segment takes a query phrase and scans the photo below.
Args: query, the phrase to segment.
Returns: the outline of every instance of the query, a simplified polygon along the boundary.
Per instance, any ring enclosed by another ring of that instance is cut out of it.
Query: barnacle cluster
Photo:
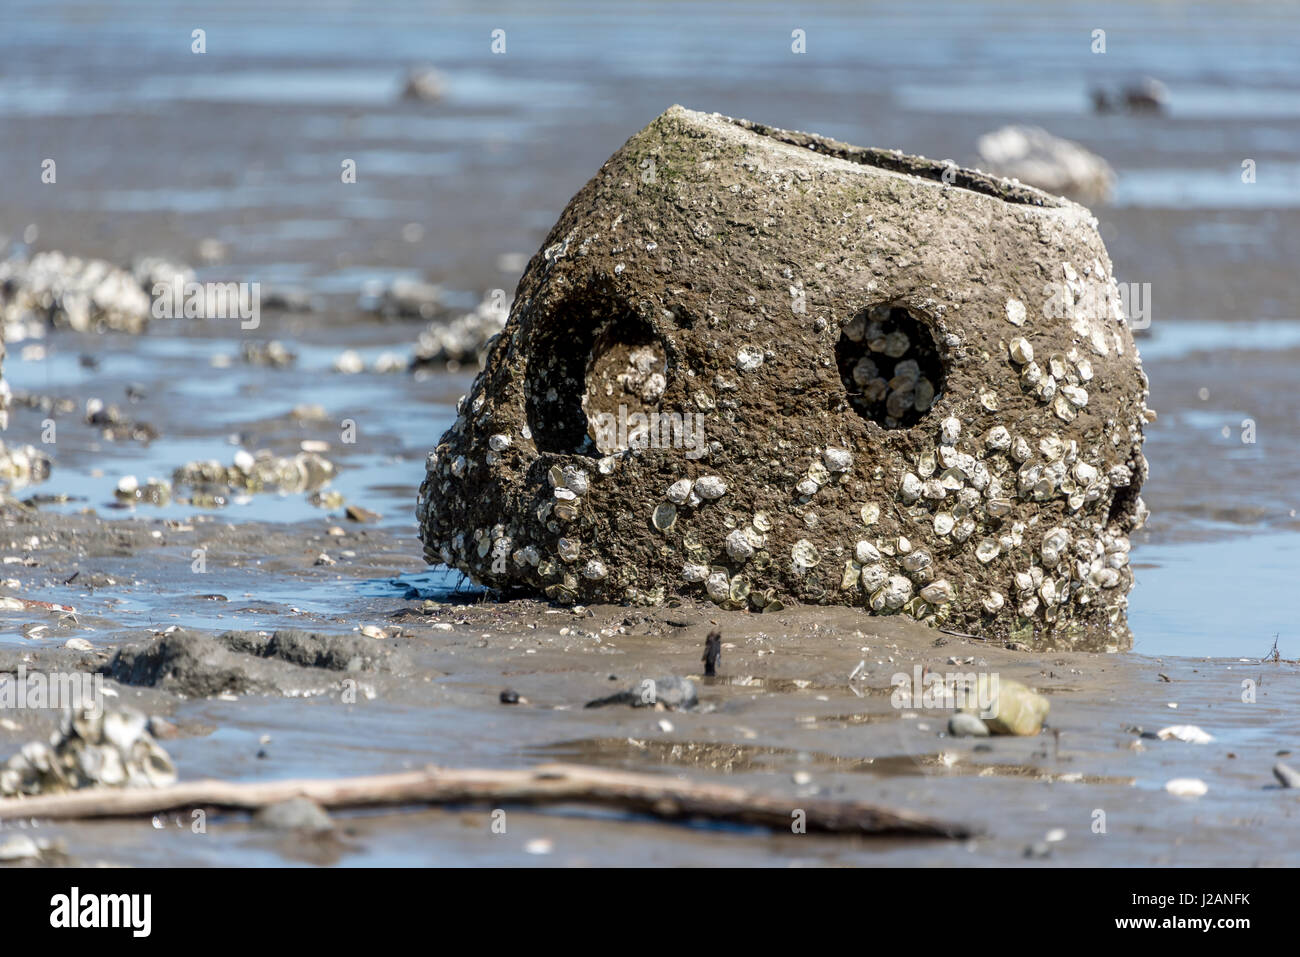
[[[177,776],[173,762],[148,731],[148,718],[132,709],[105,711],[96,707],[66,708],[59,727],[50,737],[48,743],[36,741],[27,744],[0,769],[0,794],[7,796],[61,793],[88,787],[131,788],[166,786],[176,782]]]

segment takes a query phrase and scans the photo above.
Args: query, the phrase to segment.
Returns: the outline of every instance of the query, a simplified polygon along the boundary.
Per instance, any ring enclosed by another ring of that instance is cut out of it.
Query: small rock
[[[1166,791],[1176,796],[1193,797],[1202,796],[1208,792],[1208,786],[1201,779],[1185,778],[1179,778],[1168,781],[1165,786]]]
[[[949,721],[948,728],[949,734],[955,737],[988,737],[990,733],[988,726],[977,715],[963,712],[959,712],[952,715]]]
[[[71,650],[87,652],[94,650],[94,646],[86,639],[78,637],[68,639],[65,643],[65,647]]]
[[[1112,190],[1115,177],[1114,171],[1106,161],[1077,143],[1057,137],[1038,127],[1022,126],[1007,126],[980,137],[977,144],[981,164],[987,170],[997,175],[1016,179],[1053,193],[1070,195],[1088,201],[1107,198]]]
[[[35,858],[40,856],[40,849],[34,840],[25,835],[15,835],[0,845],[0,861],[11,861]]]
[[[982,718],[991,733],[1028,736],[1037,735],[1050,708],[1049,700],[1020,683],[1009,679],[1002,679],[997,682],[995,690],[996,697],[989,709],[993,716]]]
[[[170,739],[178,737],[180,732],[177,726],[173,723],[157,715],[149,717],[148,730],[156,739]]]
[[[418,67],[412,69],[407,75],[402,94],[403,99],[427,102],[437,102],[443,98],[445,87],[444,77],[435,69],[428,67]]]
[[[695,685],[690,679],[672,676],[653,679],[642,679],[625,690],[609,696],[590,701],[584,706],[590,708],[616,704],[621,704],[633,707],[653,707],[661,705],[668,710],[690,710],[698,705],[698,697]]]
[[[317,832],[333,830],[333,823],[329,816],[316,802],[304,797],[296,797],[264,807],[258,810],[253,818],[253,824],[258,827],[272,830],[287,831],[306,831]]]
[[[1278,761],[1273,768],[1273,772],[1275,776],[1284,788],[1293,789],[1300,788],[1300,773],[1286,764]]]
[[[382,516],[378,513],[357,505],[348,505],[345,510],[346,517],[352,521],[360,523],[365,523],[378,521]]]
[[[1194,725],[1177,725],[1163,728],[1157,733],[1157,737],[1162,740],[1174,739],[1190,743],[1203,744],[1212,742],[1215,738]]]
[[[510,705],[518,704],[520,701],[520,695],[512,689],[505,689],[500,692],[499,699],[500,703]]]
[[[1027,858],[1036,859],[1042,859],[1051,856],[1051,847],[1048,843],[1040,841],[1026,847],[1023,856]]]
[[[333,370],[345,374],[358,374],[364,371],[365,365],[363,358],[354,350],[346,350],[337,357],[333,364]]]

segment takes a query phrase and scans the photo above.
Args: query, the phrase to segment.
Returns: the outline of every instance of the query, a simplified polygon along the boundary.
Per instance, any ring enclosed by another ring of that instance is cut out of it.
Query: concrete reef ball
[[[1128,535],[1142,524],[1147,384],[1093,216],[1081,206],[1005,180],[929,160],[673,107],[629,140],[573,198],[521,279],[511,314],[455,420],[429,457],[417,509],[426,556],[504,594],[540,593],[558,602],[662,603],[696,597],[733,609],[776,610],[792,602],[848,605],[1042,647],[1127,648]]]

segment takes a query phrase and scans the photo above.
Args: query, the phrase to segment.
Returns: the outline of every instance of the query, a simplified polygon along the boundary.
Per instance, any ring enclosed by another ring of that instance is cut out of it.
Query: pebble
[[[0,845],[0,861],[13,861],[40,857],[40,849],[34,840],[25,835],[15,835]]]
[[[959,711],[951,716],[948,725],[948,733],[954,737],[987,737],[991,734],[985,722],[976,715]]]
[[[310,831],[317,832],[333,830],[333,823],[329,816],[316,802],[304,797],[296,797],[261,808],[254,815],[253,824],[258,827],[272,830],[289,831]]]
[[[1275,776],[1284,788],[1291,789],[1300,789],[1300,773],[1288,765],[1282,762],[1277,762],[1272,769]]]
[[[352,521],[360,523],[374,522],[383,517],[378,513],[357,505],[348,505],[345,510],[346,517]]]
[[[1162,729],[1157,733],[1157,737],[1162,740],[1174,739],[1195,744],[1206,744],[1211,742],[1215,739],[1196,725],[1176,725]]]
[[[1177,778],[1167,782],[1165,786],[1166,791],[1176,796],[1197,797],[1202,796],[1208,792],[1208,786],[1201,779],[1187,778]]]

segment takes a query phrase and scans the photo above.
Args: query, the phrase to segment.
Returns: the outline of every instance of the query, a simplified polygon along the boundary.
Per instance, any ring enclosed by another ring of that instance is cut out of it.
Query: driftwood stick
[[[192,781],[155,789],[110,790],[101,788],[54,795],[0,799],[0,818],[77,819],[136,816],[200,807],[251,811],[296,797],[306,797],[326,808],[351,808],[412,804],[538,805],[568,803],[594,804],[647,814],[666,820],[704,819],[763,827],[787,833],[801,816],[805,831],[840,834],[964,838],[974,832],[963,825],[861,802],[769,796],[722,784],[690,781],[673,777],[556,763],[523,770],[429,768],[419,771],[336,779],[305,779],[263,782]]]

